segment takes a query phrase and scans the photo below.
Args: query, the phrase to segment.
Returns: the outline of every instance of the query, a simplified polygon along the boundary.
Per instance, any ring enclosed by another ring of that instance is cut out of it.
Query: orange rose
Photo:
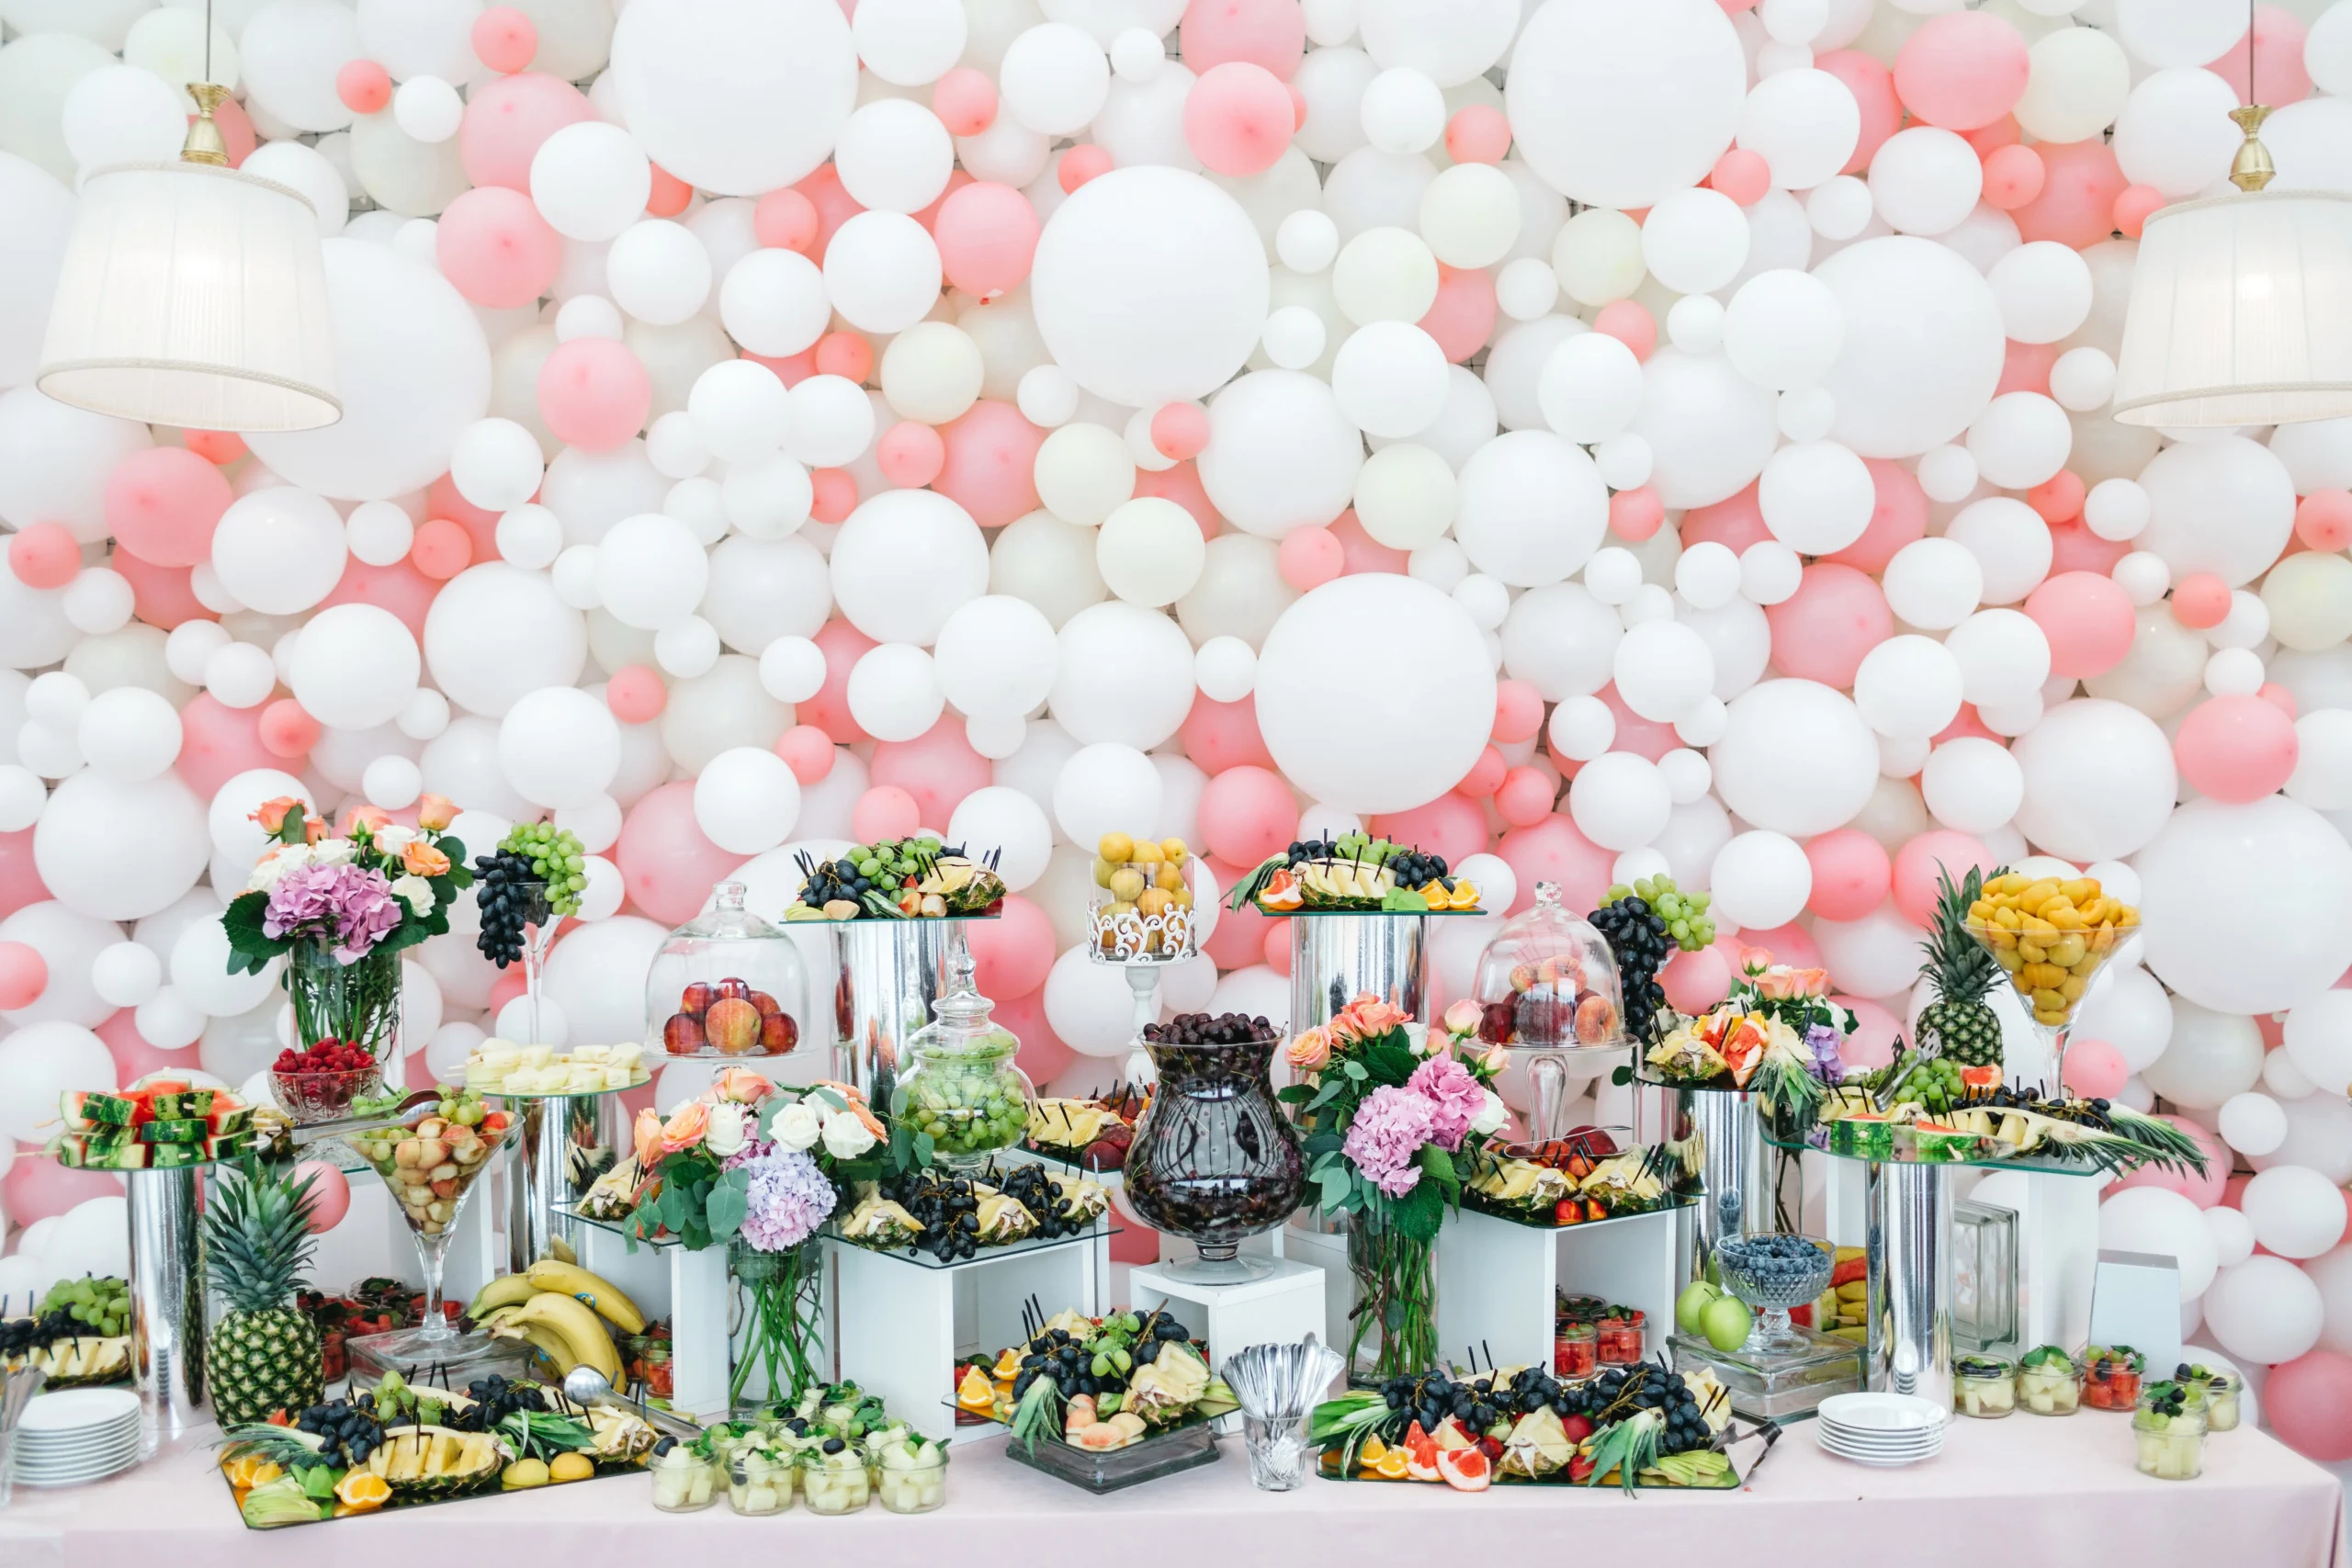
[[[834,1080],[820,1080],[811,1087],[832,1090],[842,1098],[848,1111],[853,1114],[878,1139],[888,1139],[888,1131],[877,1117],[867,1108],[862,1091],[848,1084]]]
[[[420,838],[411,840],[403,848],[401,858],[403,866],[409,873],[424,877],[436,877],[448,874],[452,864],[446,853]]]
[[[1331,1043],[1329,1033],[1323,1028],[1310,1028],[1295,1036],[1286,1049],[1286,1058],[1294,1068],[1301,1072],[1316,1072],[1327,1066],[1330,1058]]]
[[[633,1128],[634,1151],[640,1169],[650,1172],[662,1153],[662,1122],[657,1111],[649,1107],[639,1111]]]
[[[748,1067],[728,1066],[718,1074],[713,1085],[713,1091],[720,1100],[743,1105],[756,1105],[774,1092],[775,1084],[764,1076]]]
[[[348,837],[353,836],[356,829],[363,824],[372,832],[388,825],[390,819],[388,812],[382,808],[372,805],[362,805],[351,808],[345,816],[341,836]]]
[[[420,799],[418,809],[418,826],[424,829],[436,831],[446,829],[451,824],[458,809],[448,798],[426,792]]]
[[[1357,997],[1332,1020],[1329,1029],[1335,1040],[1340,1043],[1374,1039],[1409,1021],[1409,1015],[1367,994]]]
[[[1760,996],[1769,999],[1784,999],[1799,995],[1794,972],[1786,966],[1776,965],[1750,975],[1749,979]]]
[[[291,812],[299,812],[304,803],[295,797],[278,796],[265,802],[250,816],[249,819],[263,827],[266,832],[274,836],[280,832],[287,816]]]
[[[660,1126],[661,1147],[664,1154],[682,1152],[699,1145],[707,1133],[710,1108],[700,1100],[689,1101],[673,1111]]]
[[[1800,985],[1799,996],[1810,998],[1825,997],[1827,993],[1827,978],[1826,969],[1815,967],[1792,971]]]
[[[1751,976],[1762,973],[1772,966],[1772,955],[1770,950],[1758,946],[1744,945],[1740,951],[1740,964],[1743,974]]]
[[[327,825],[323,819],[314,815],[306,815],[303,819],[305,841],[314,845],[326,836]]]

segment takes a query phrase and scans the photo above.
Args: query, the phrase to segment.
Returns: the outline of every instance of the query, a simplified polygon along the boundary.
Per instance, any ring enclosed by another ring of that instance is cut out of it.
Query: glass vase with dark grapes
[[[1238,1256],[1239,1242],[1282,1224],[1300,1201],[1305,1186],[1304,1158],[1295,1134],[1275,1103],[1268,1069],[1279,1035],[1265,1019],[1235,1014],[1190,1013],[1145,1028],[1142,1038],[1158,1071],[1158,1089],[1135,1134],[1125,1168],[1127,1195],[1139,1215],[1160,1231],[1193,1240],[1200,1249],[1200,1260],[1170,1267],[1178,1277],[1211,1282],[1230,1282],[1262,1277],[1271,1263]]]

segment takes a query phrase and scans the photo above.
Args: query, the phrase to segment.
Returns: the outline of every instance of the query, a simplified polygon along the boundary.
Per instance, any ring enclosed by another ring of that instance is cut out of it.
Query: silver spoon
[[[688,1440],[702,1436],[702,1428],[672,1414],[639,1404],[617,1393],[607,1380],[593,1367],[583,1365],[575,1367],[563,1380],[562,1392],[573,1404],[584,1409],[597,1404],[610,1402],[639,1415],[658,1429]]]

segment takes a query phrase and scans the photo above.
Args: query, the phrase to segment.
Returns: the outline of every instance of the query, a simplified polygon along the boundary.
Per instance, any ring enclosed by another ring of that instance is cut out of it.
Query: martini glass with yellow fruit
[[[2064,1095],[2063,1060],[2068,1036],[2083,999],[2101,969],[2139,927],[2138,910],[2106,892],[2096,878],[2038,877],[2006,869],[1983,882],[1981,896],[1969,906],[1962,925],[1971,938],[1986,950],[2000,966],[2044,1042],[2051,1077],[2045,1091]]]

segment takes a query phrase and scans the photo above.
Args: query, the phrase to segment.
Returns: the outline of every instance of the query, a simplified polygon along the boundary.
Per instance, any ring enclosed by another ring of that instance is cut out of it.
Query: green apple
[[[1715,1285],[1704,1280],[1695,1280],[1684,1288],[1678,1297],[1675,1308],[1676,1324],[1684,1333],[1695,1336],[1702,1333],[1702,1317],[1707,1307],[1721,1297],[1723,1293]]]
[[[1735,1297],[1724,1295],[1709,1303],[1701,1315],[1701,1330],[1711,1345],[1719,1350],[1728,1352],[1737,1349],[1747,1337],[1751,1328],[1751,1315],[1747,1306]]]

